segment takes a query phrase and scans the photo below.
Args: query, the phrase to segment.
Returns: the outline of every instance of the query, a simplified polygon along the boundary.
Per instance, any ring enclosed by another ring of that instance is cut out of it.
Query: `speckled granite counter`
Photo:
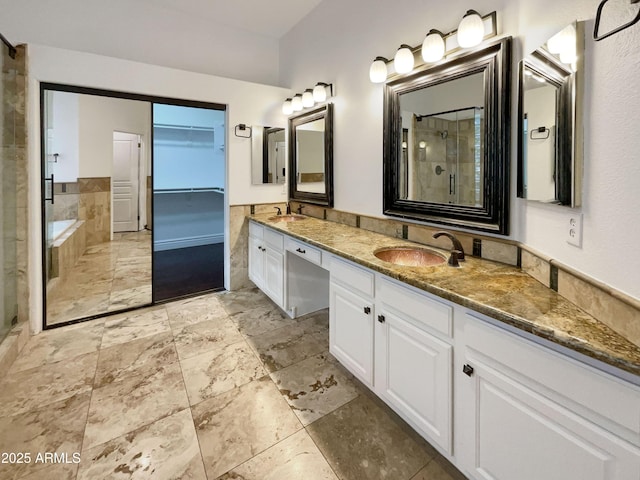
[[[415,267],[397,266],[378,259],[372,254],[377,248],[418,245],[412,242],[337,223],[306,217],[304,221],[286,222],[269,221],[270,214],[250,216],[253,220],[359,264],[515,327],[631,373],[640,376],[640,348],[633,344],[562,297],[517,268],[467,256],[467,261],[461,264],[461,268],[451,268],[445,264],[431,267]]]

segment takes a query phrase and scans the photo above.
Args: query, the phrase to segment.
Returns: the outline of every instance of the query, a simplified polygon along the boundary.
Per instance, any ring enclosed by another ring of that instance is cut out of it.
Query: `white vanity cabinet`
[[[453,347],[452,343],[453,307],[427,294],[379,275],[376,279],[375,380],[375,392],[420,433],[448,453],[452,454],[452,377]]]
[[[464,353],[458,366],[456,389],[456,431],[459,436],[458,466],[474,479],[513,480],[638,480],[640,476],[640,390],[629,384],[553,351],[467,315],[464,321]]]
[[[347,369],[365,384],[373,389],[374,343],[374,307],[373,303],[374,289],[374,276],[373,272],[346,261],[334,257],[331,263],[330,274],[330,303],[329,307],[330,327],[329,333],[330,351]]]
[[[250,221],[249,226],[249,278],[280,307],[284,309],[284,235],[271,229]]]

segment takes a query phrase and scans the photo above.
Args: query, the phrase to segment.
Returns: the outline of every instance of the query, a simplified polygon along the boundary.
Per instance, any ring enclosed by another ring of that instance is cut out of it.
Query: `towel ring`
[[[597,8],[593,37],[594,41],[599,41],[609,37],[637,23],[640,19],[640,8],[638,11],[635,18],[629,22],[620,26],[609,32],[602,35],[598,33],[601,17],[602,12],[604,5],[610,0],[602,0],[602,1]],[[640,2],[640,0],[630,0],[630,3],[633,4]]]

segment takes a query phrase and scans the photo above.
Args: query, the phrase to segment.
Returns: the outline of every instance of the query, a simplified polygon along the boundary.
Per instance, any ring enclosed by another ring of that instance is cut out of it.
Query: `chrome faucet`
[[[464,251],[462,245],[458,239],[451,233],[444,231],[439,231],[433,234],[433,238],[436,239],[441,236],[445,236],[451,240],[452,244],[451,256],[448,263],[453,266],[458,266],[458,261],[465,261],[465,256]]]

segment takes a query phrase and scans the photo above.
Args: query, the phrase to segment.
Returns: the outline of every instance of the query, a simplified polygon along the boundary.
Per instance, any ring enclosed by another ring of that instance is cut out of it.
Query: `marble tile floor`
[[[31,338],[0,384],[0,452],[22,454],[23,463],[0,463],[0,479],[293,479],[328,479],[457,480],[465,478],[350,374],[328,352],[328,310],[323,310],[291,321],[256,288],[236,292],[214,293],[43,332]]]
[[[152,298],[151,283],[151,232],[147,231],[116,233],[113,241],[88,247],[65,279],[56,285],[47,298],[47,325],[53,325],[75,319],[150,303]]]

